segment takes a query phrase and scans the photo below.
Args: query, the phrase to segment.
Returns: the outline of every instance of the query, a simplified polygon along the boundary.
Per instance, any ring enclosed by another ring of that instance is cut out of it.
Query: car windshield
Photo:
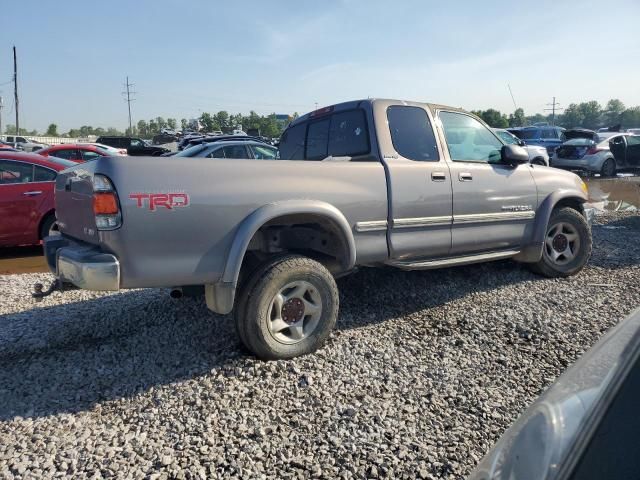
[[[518,138],[506,131],[502,130],[495,130],[495,132],[499,137],[501,140],[507,144],[517,144],[519,143]]]
[[[77,163],[69,160],[60,158],[54,156],[50,156],[46,158],[51,162],[57,164],[66,168],[72,167],[78,165]]]
[[[209,144],[200,144],[188,148],[184,150],[183,150],[175,155],[177,157],[191,157],[196,156],[204,150],[208,148]]]

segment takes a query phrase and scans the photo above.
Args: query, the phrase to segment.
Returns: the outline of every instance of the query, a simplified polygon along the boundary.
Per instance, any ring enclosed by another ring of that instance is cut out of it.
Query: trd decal
[[[132,193],[128,195],[130,199],[136,200],[138,208],[148,208],[149,211],[156,211],[158,208],[163,207],[169,210],[180,207],[187,207],[190,203],[189,195],[185,193]]]

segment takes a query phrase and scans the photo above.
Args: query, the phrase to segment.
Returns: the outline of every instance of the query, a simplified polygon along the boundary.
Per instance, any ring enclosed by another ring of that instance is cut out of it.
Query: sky
[[[4,4],[0,37],[0,95],[4,97],[3,124],[13,123],[12,46],[17,46],[20,127],[44,131],[50,123],[57,123],[59,132],[86,125],[124,129],[128,124],[127,105],[121,94],[126,75],[134,85],[133,120],[156,118],[195,118],[203,112],[226,110],[232,113],[304,113],[321,106],[366,97],[389,98],[442,103],[471,110],[493,108],[509,113],[515,109],[507,85],[511,86],[516,103],[528,115],[543,111],[554,95],[562,107],[574,102],[619,98],[628,106],[640,105],[640,0],[621,0],[611,3],[566,0],[526,2],[481,1],[377,0],[269,1],[153,0],[93,2],[84,0],[36,1],[26,0]]]

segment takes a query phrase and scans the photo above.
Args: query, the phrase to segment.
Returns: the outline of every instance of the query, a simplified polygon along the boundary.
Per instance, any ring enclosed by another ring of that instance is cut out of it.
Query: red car
[[[41,239],[55,231],[54,190],[55,180],[59,171],[77,164],[71,161],[52,157],[47,158],[34,153],[28,153],[0,151],[0,246],[10,246],[38,244]]]
[[[37,151],[38,154],[47,157],[52,156],[73,161],[73,162],[80,163],[96,159],[101,156],[108,156],[113,154],[104,149],[91,144],[61,144],[45,148]]]

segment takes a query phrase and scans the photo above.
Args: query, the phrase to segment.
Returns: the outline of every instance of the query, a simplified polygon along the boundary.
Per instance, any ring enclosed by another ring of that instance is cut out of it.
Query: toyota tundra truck
[[[360,267],[390,266],[409,270],[438,268],[504,259],[528,263],[535,272],[552,278],[577,274],[589,260],[592,244],[586,185],[575,174],[529,163],[528,153],[519,146],[504,144],[482,120],[460,109],[425,103],[367,98],[322,108],[295,119],[282,135],[278,160],[171,157],[103,157],[63,171],[57,178],[55,189],[59,236],[45,239],[45,255],[56,280],[50,289],[33,294],[40,297],[69,284],[82,289],[104,291],[150,287],[179,288],[196,285],[203,289],[208,308],[223,315],[232,312],[240,339],[250,351],[262,359],[285,359],[315,351],[325,342],[337,320],[339,297],[335,279]]]

